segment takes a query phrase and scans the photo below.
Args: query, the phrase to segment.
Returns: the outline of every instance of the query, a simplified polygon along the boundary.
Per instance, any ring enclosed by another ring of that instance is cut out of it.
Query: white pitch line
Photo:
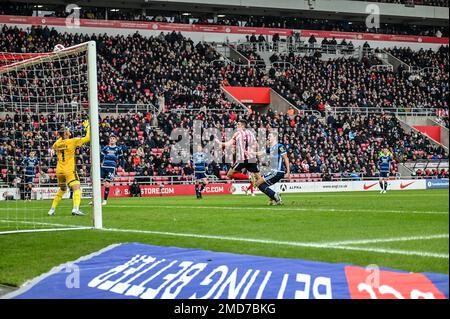
[[[0,235],[20,233],[45,232],[54,231],[61,231],[82,230],[86,230],[94,228],[92,227],[85,226],[79,225],[72,225],[52,223],[38,222],[29,221],[13,220],[15,221],[7,220],[0,220],[0,223],[5,223],[18,224],[16,223],[24,224],[28,224],[44,226],[61,227],[61,228],[34,229],[23,230],[1,231],[0,229]]]
[[[0,231],[0,235],[13,234],[22,233],[26,233],[45,232],[62,231],[66,231],[83,230],[92,229],[92,227],[71,227],[67,228],[58,228],[38,229],[23,230],[5,231]]]
[[[334,247],[338,249],[349,250],[380,253],[387,254],[394,254],[411,256],[430,257],[444,259],[449,259],[449,254],[445,254],[429,252],[415,251],[410,251],[393,249],[373,248],[367,247],[361,248],[363,247],[343,246],[335,246],[331,245],[333,246],[329,246],[330,248]]]
[[[326,243],[302,242],[281,241],[271,240],[257,239],[238,237],[224,236],[200,234],[179,233],[144,230],[121,229],[115,228],[104,228],[100,230],[103,231],[146,234],[179,237],[184,237],[206,239],[222,240],[231,241],[248,242],[261,244],[278,245],[312,248],[346,250],[391,254],[415,256],[422,257],[430,257],[444,259],[449,259],[449,254],[443,254],[430,252],[414,251],[376,248],[364,247],[340,246]],[[39,223],[51,226],[58,226],[63,224],[43,223]],[[75,225],[62,225],[68,227],[80,228],[83,226]]]
[[[412,211],[390,210],[365,210],[356,208],[353,210],[344,209],[322,208],[309,208],[289,207],[283,206],[271,207],[234,207],[212,206],[194,206],[157,205],[109,205],[106,207],[121,208],[156,208],[179,209],[186,209],[190,208],[197,209],[202,209],[233,210],[249,210],[253,211],[257,210],[264,211],[291,211],[314,212],[328,212],[330,213],[339,212],[358,213],[356,212],[373,213],[388,213],[411,214],[432,214],[447,215],[450,213],[447,211]]]
[[[290,211],[313,212],[338,213],[344,212],[345,213],[355,213],[359,212],[368,213],[386,213],[409,214],[425,214],[448,215],[450,211],[418,211],[396,210],[374,210],[360,209],[356,208],[352,210],[346,209],[324,208],[313,208],[291,207],[284,206],[270,207],[235,207],[213,206],[195,206],[183,205],[185,206],[177,205],[108,205],[108,207],[117,208],[155,208],[178,209],[206,209],[229,210],[238,210],[279,211]],[[29,211],[32,209],[20,207],[22,208],[0,208],[0,211],[13,211],[18,210]],[[47,211],[47,208],[34,208],[33,211]],[[88,207],[87,205],[82,207]]]
[[[325,242],[323,243],[332,246],[336,245],[339,246],[347,245],[364,244],[376,243],[399,242],[408,241],[427,240],[436,239],[449,238],[449,234],[436,234],[438,235],[420,236],[399,237],[387,238],[370,239],[364,240],[353,240],[343,241],[329,242]]]
[[[7,211],[47,211],[50,209],[46,208],[42,208],[26,207],[8,207],[10,208],[1,207],[0,210]]]
[[[88,226],[80,225],[76,225],[60,224],[56,223],[38,222],[29,221],[17,220],[0,220],[1,223],[12,223],[10,224],[17,223],[26,224],[39,225],[46,226],[65,227],[86,227]]]
[[[312,248],[345,250],[349,250],[390,254],[406,255],[424,257],[431,257],[435,258],[448,259],[450,255],[430,252],[400,250],[389,249],[365,248],[346,246],[329,245],[324,243],[308,243],[284,241],[268,240],[226,236],[206,235],[183,233],[177,233],[157,231],[137,230],[110,228],[105,228],[101,231],[122,232],[137,233],[168,236],[206,239],[210,239],[232,241],[247,242],[263,244],[278,245]]]

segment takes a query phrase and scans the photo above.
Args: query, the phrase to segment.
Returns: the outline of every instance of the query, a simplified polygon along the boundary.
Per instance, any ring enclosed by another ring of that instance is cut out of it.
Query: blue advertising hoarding
[[[204,250],[154,246],[134,243],[113,245],[74,262],[62,265],[35,279],[30,284],[5,297],[10,298],[30,298],[107,299],[116,298],[164,299],[335,299],[366,298],[448,298],[449,275],[429,273],[411,273],[399,270],[383,269],[368,270],[364,267],[342,264],[335,264],[283,258],[273,258],[206,251]],[[377,278],[374,282],[374,274]]]

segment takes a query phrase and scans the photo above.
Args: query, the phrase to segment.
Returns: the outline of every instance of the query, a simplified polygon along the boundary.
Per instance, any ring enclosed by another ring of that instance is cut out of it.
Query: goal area
[[[99,120],[97,86],[96,43],[91,41],[67,48],[57,45],[54,52],[40,53],[20,53],[0,52],[0,235],[24,232],[53,231],[98,228],[102,228],[102,218],[100,172]],[[68,187],[53,217],[48,214],[54,197],[59,189],[56,175],[57,155],[52,147],[62,130],[70,131],[72,138],[84,137],[86,130],[82,123],[87,120],[90,124],[90,141],[77,149],[75,159],[75,172],[81,184],[82,200],[80,208],[86,216],[72,216],[72,193]],[[91,200],[93,205],[87,205]]]

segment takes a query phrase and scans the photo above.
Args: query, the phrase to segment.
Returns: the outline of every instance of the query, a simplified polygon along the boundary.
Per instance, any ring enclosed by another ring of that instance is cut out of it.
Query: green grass
[[[207,250],[245,254],[354,264],[364,266],[371,264],[417,272],[429,271],[449,274],[449,240],[449,195],[448,190],[394,191],[381,195],[377,192],[284,194],[285,205],[281,207],[266,206],[267,200],[264,196],[251,197],[237,196],[207,196],[200,201],[190,197],[168,197],[111,199],[104,208],[103,223],[105,228],[146,231],[147,233],[89,230],[32,233],[0,235],[0,283],[18,286],[60,264],[77,259],[114,243],[138,242],[162,246],[193,247]],[[0,231],[19,229],[50,227],[62,227],[59,225],[73,225],[88,226],[92,225],[91,217],[71,217],[70,200],[63,200],[54,217],[46,216],[50,201],[35,201],[31,203],[13,202],[0,202]],[[434,235],[444,235],[440,238],[361,243],[346,243],[352,250],[335,247],[318,247],[314,245],[332,242]],[[83,210],[90,211],[87,201],[83,201]],[[251,242],[244,239],[256,239],[260,242]],[[33,221],[34,224],[24,224],[23,221]],[[426,256],[427,252],[439,255]],[[366,249],[382,249],[378,251],[370,251]],[[193,237],[193,235],[203,235],[206,237]],[[174,233],[184,235],[175,237]]]

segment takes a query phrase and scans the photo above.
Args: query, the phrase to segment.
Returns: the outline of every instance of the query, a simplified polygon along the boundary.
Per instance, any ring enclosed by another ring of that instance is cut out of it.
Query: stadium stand
[[[189,16],[185,16],[182,12],[175,11],[173,12],[153,10],[147,14],[143,14],[141,9],[132,9],[100,8],[92,6],[87,3],[80,11],[80,17],[86,19],[139,21],[173,23],[190,24],[220,25],[258,27],[293,29],[338,31],[347,32],[360,32],[386,34],[407,35],[436,36],[449,36],[449,26],[434,26],[411,23],[406,24],[396,23],[382,23],[379,28],[368,28],[363,21],[343,21],[337,17],[328,19],[283,16],[285,17],[269,16],[245,15],[229,14],[219,17],[207,12],[196,12]],[[0,14],[31,16],[36,9],[32,4],[2,2],[0,5]],[[66,17],[65,7],[60,5],[50,5],[45,12],[47,17]],[[416,1],[416,5],[421,5],[441,7],[448,7],[448,0],[424,1]],[[410,1],[369,1],[376,2],[403,4]],[[46,12],[55,12],[50,14]]]
[[[396,162],[415,161],[420,159],[435,160],[448,159],[443,149],[434,147],[427,139],[417,134],[405,134],[394,116],[371,116],[329,115],[324,122],[315,116],[295,117],[270,112],[266,115],[250,114],[242,114],[253,126],[257,123],[279,128],[282,139],[287,147],[292,167],[292,180],[315,181],[320,179],[345,177],[349,178],[376,177],[378,152],[387,145],[395,155]],[[233,127],[238,118],[231,112],[225,110],[221,112],[198,113],[194,112],[176,113],[172,112],[160,114],[158,118],[161,130],[152,127],[150,116],[142,114],[126,114],[102,117],[100,128],[101,143],[105,144],[108,136],[112,133],[119,137],[119,144],[126,146],[117,175],[119,183],[128,183],[137,178],[142,183],[168,181],[170,177],[176,176],[176,181],[191,180],[192,168],[189,163],[174,164],[170,154],[170,147],[174,141],[170,141],[169,135],[174,127],[190,126],[195,119],[204,119],[209,127]],[[45,147],[43,141],[52,139],[51,129],[35,131],[35,126],[19,125],[8,114],[0,119],[0,125],[2,129],[0,151],[0,166],[6,168],[1,171],[1,181],[13,185],[17,176],[21,176],[20,168],[17,164],[22,155],[15,147],[20,140],[17,136],[26,136],[32,132],[41,138],[28,141],[33,149],[37,149],[40,158],[41,174],[36,177],[48,179],[50,183],[55,183],[55,159]],[[84,147],[78,154],[77,168],[82,177],[88,177],[89,149]],[[225,179],[227,164],[212,163],[210,173],[220,179]],[[58,120],[54,114],[33,119],[39,123],[38,127],[45,127],[44,123],[53,123]],[[158,178],[150,179],[153,175]],[[11,127],[14,122],[16,127]]]
[[[60,33],[47,27],[33,27],[25,29],[3,26],[0,38],[0,52],[50,52],[56,44],[68,46],[94,39],[98,46],[99,103],[153,105],[161,112],[157,118],[151,113],[139,113],[127,109],[125,114],[103,114],[101,122],[102,144],[112,131],[127,148],[118,171],[118,182],[128,182],[139,176],[141,182],[166,181],[169,175],[181,180],[188,180],[193,171],[189,164],[173,165],[170,158],[170,142],[168,137],[173,128],[191,124],[194,119],[203,119],[213,127],[231,126],[240,117],[244,116],[253,124],[257,123],[282,128],[283,140],[288,146],[294,180],[313,180],[347,177],[376,177],[376,156],[383,146],[389,146],[396,156],[396,162],[415,161],[421,159],[448,159],[444,149],[432,146],[422,135],[405,133],[394,116],[331,115],[330,110],[339,107],[356,107],[409,109],[415,107],[425,107],[448,111],[448,45],[436,52],[426,51],[413,52],[406,48],[395,48],[388,51],[412,67],[437,68],[437,72],[414,77],[403,71],[371,70],[371,66],[381,63],[374,54],[361,59],[336,57],[325,61],[319,55],[273,54],[271,62],[283,61],[290,64],[282,70],[269,67],[267,74],[263,68],[226,65],[212,68],[210,63],[221,56],[207,43],[196,43],[176,32],[162,33],[156,37],[144,37],[138,33],[128,36],[100,34],[96,35]],[[245,114],[241,105],[229,101],[219,87],[225,83],[234,86],[262,86],[271,87],[300,110],[317,110],[325,117],[288,115],[271,111],[266,115]],[[22,155],[12,152],[15,147],[12,143],[14,130],[26,136],[31,127],[11,127],[10,117],[15,116],[12,109],[0,119],[2,128],[0,155],[1,177],[4,182],[12,184],[20,169],[13,163]],[[40,178],[54,182],[53,160],[45,149],[41,149],[42,158]],[[87,176],[86,163],[90,158],[87,151],[81,153],[77,164],[82,176]],[[213,163],[210,173],[223,180],[227,166]],[[259,56],[251,49],[242,52],[248,59],[259,60]],[[49,123],[54,114],[32,119],[36,123]],[[437,119],[448,126],[448,116],[439,111]],[[40,131],[41,139],[51,139],[48,132]]]
[[[308,56],[275,54],[271,60],[289,62],[288,66],[281,71],[271,67],[266,75],[262,68],[228,66],[211,68],[210,62],[220,57],[210,45],[203,43],[195,43],[176,32],[161,34],[157,37],[143,37],[137,33],[132,36],[121,36],[69,34],[61,34],[48,28],[34,27],[26,30],[4,26],[2,29],[0,51],[7,52],[49,52],[58,43],[68,46],[92,39],[97,40],[100,59],[98,65],[100,82],[99,89],[99,103],[130,103],[159,105],[164,99],[164,105],[170,108],[198,109],[206,105],[211,109],[239,108],[239,106],[227,100],[220,88],[222,81],[226,79],[231,86],[264,86],[273,88],[299,109],[309,109],[321,111],[330,107],[381,107],[405,109],[416,108],[448,108],[448,46],[440,48],[439,53],[429,53],[429,65],[438,67],[437,76],[432,72],[419,76],[412,76],[402,70],[396,72],[385,70],[370,70],[371,66],[380,62],[375,56],[367,57],[360,61],[354,58],[337,58],[324,62],[318,54]],[[407,57],[408,50],[391,50],[395,55]],[[423,61],[419,54],[413,54],[407,60]],[[312,69],[317,71],[309,76],[304,76]],[[307,85],[312,81],[314,86]],[[163,59],[167,55],[170,59]]]

